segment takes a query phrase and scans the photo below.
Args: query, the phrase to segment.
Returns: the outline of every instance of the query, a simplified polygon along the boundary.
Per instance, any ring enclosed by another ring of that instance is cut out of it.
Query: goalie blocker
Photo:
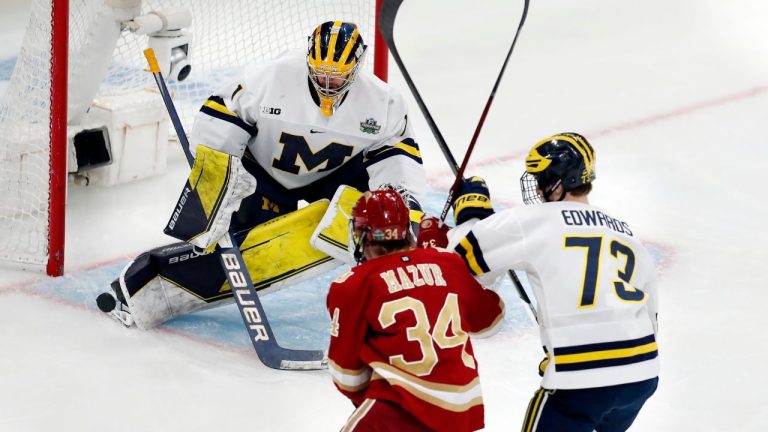
[[[239,158],[199,144],[191,172],[164,232],[169,235],[203,249],[209,249],[228,232],[233,212],[239,209],[242,199],[254,193],[256,186],[256,179],[246,171]]]

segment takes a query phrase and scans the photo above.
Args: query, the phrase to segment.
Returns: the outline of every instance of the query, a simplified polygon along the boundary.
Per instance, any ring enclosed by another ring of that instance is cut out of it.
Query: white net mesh
[[[247,64],[270,59],[288,49],[305,47],[307,35],[320,22],[336,19],[357,22],[371,54],[374,50],[375,0],[144,0],[141,13],[173,6],[187,7],[192,15],[190,57],[193,71],[185,81],[169,84],[185,127],[191,127],[191,118],[205,99]],[[32,0],[31,16],[25,37],[4,96],[0,102],[0,233],[0,260],[43,266],[48,259],[48,213],[50,96],[51,0]],[[124,30],[114,51],[107,75],[99,90],[99,95],[115,95],[143,88],[156,88],[151,74],[144,72],[146,65],[142,52],[147,46],[148,37],[136,35]],[[69,47],[70,57],[70,101],[77,85],[88,81],[88,65],[72,65],[85,52],[90,52],[101,40],[94,38],[91,27],[103,17],[104,3],[119,4],[131,0],[70,0]],[[364,66],[372,69],[372,55]],[[66,113],[53,113],[56,118],[64,118]]]
[[[0,259],[40,264],[44,264],[47,254],[48,195],[49,169],[48,130],[50,110],[50,59],[51,5],[46,2],[32,2],[30,24],[24,38],[22,48],[17,58],[13,74],[0,107],[0,233]]]

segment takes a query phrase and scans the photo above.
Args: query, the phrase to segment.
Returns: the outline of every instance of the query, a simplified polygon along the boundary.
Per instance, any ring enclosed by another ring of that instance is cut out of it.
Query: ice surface
[[[662,372],[659,390],[642,411],[632,431],[768,431],[763,392],[768,385],[768,374],[761,365],[768,341],[766,250],[768,209],[763,196],[768,149],[765,127],[768,110],[768,4],[761,0],[713,0],[585,1],[552,0],[532,3],[527,23],[485,124],[468,172],[487,178],[497,207],[521,206],[518,183],[525,151],[540,138],[565,130],[583,132],[596,147],[598,176],[591,201],[629,223],[651,249],[661,269],[660,345]],[[101,316],[92,299],[135,253],[170,241],[161,232],[186,174],[182,157],[174,153],[166,176],[107,189],[70,185],[67,215],[67,276],[57,279],[8,270],[0,271],[0,430],[7,431],[197,431],[337,431],[353,408],[334,388],[326,372],[277,372],[262,366],[252,352],[232,307],[184,317],[148,333],[126,329]],[[403,3],[394,33],[401,55],[457,159],[461,159],[516,29],[522,1],[478,0],[469,14],[466,2],[423,0]],[[488,431],[516,430],[538,382],[539,339],[509,285],[501,288],[509,307],[504,331],[492,338],[476,341],[486,406]],[[323,303],[329,277],[263,298],[281,342],[290,347],[321,348],[327,341]],[[433,190],[427,207],[438,213],[452,176],[413,101],[411,110]],[[3,1],[0,9],[0,95],[13,57],[8,44],[21,39],[25,1]],[[391,82],[407,94],[405,85],[392,63]]]

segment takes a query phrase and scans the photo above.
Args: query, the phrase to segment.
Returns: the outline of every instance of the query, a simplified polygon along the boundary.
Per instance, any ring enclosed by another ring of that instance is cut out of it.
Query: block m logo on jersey
[[[294,174],[299,174],[301,167],[297,163],[299,158],[308,172],[316,171],[320,172],[332,170],[343,164],[346,158],[352,155],[353,147],[338,143],[332,142],[320,150],[316,153],[312,152],[307,142],[303,137],[282,133],[280,139],[280,143],[283,144],[283,151],[278,159],[273,159],[272,166],[281,170]],[[324,163],[327,164],[323,168],[316,170],[315,169]]]

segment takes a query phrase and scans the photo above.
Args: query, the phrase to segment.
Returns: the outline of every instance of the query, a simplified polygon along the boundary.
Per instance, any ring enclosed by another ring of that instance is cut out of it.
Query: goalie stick
[[[399,8],[404,0],[383,0],[380,17],[380,27],[382,36],[430,128],[438,144],[456,177],[454,182],[449,190],[447,200],[441,215],[441,220],[445,220],[456,190],[461,181],[468,162],[500,82],[527,16],[529,0],[524,0],[524,7],[518,27],[512,43],[488,100],[485,106],[468,148],[460,167],[458,164],[414,84],[397,50],[393,36],[394,23]],[[509,274],[519,296],[527,305],[533,319],[537,321],[536,312],[530,299],[515,272],[509,269]]]
[[[288,370],[313,370],[327,367],[324,351],[318,350],[295,350],[282,347],[276,340],[237,244],[231,232],[225,235],[219,242],[221,264],[233,293],[234,298],[254,348],[261,362],[270,368]],[[194,162],[189,143],[166,85],[153,50],[149,48],[143,52],[149,64],[149,70],[153,75],[188,162],[192,166]]]

